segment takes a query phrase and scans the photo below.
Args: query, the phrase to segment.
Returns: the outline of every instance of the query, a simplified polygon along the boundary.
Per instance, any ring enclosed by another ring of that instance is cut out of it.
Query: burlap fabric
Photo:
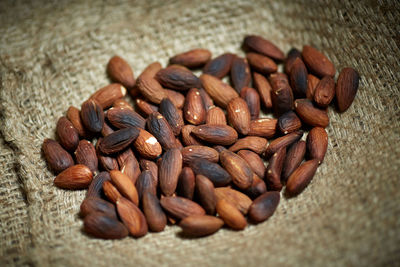
[[[358,1],[214,1],[203,0],[196,3],[192,1],[50,1],[0,1],[1,124],[0,155],[0,234],[0,265],[71,266],[114,266],[129,265],[142,266],[169,265],[218,266],[222,265],[301,266],[307,265],[366,266],[397,265],[400,259],[400,176],[399,51],[400,14],[398,2]],[[312,183],[299,197],[288,200],[283,198],[273,218],[264,223],[236,232],[225,229],[210,237],[192,240],[178,237],[179,228],[170,226],[162,233],[148,235],[138,240],[130,238],[118,241],[107,241],[90,238],[81,232],[82,222],[77,215],[84,192],[59,190],[52,185],[54,176],[47,168],[40,151],[43,138],[54,136],[57,119],[64,114],[70,105],[78,106],[93,92],[109,82],[105,73],[105,65],[110,57],[117,54],[127,59],[137,74],[148,64],[156,60],[166,63],[169,56],[196,47],[209,48],[215,56],[226,51],[242,54],[239,44],[247,33],[260,34],[271,40],[286,51],[292,47],[301,48],[303,44],[312,44],[326,53],[339,69],[349,65],[358,70],[361,76],[360,88],[352,107],[342,115],[330,109],[329,146],[325,161],[319,169]]]

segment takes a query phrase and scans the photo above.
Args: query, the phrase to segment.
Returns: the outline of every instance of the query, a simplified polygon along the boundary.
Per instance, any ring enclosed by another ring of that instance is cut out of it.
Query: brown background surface
[[[217,265],[326,266],[375,266],[400,264],[400,142],[399,83],[400,8],[397,1],[207,1],[161,1],[152,1],[0,1],[0,67],[1,73],[0,98],[0,265],[72,266],[167,265]],[[109,83],[104,68],[110,57],[117,53],[127,59],[137,75],[147,64],[159,59],[163,64],[173,54],[197,47],[209,48],[215,56],[226,51],[240,53],[240,41],[249,33],[260,34],[273,41],[286,52],[292,47],[300,48],[305,44],[313,45],[326,53],[339,70],[349,65],[357,69],[361,76],[359,92],[351,108],[345,114],[338,114],[330,108],[329,145],[328,152],[312,183],[299,197],[289,200],[283,199],[273,217],[266,222],[237,233],[225,229],[210,237],[194,240],[177,238],[178,227],[169,227],[162,233],[148,235],[138,240],[127,238],[121,241],[106,241],[90,238],[81,233],[82,221],[76,216],[85,192],[60,190],[51,185],[54,177],[48,170],[40,152],[41,143],[45,137],[54,137],[56,121],[72,105],[79,106],[93,91]]]

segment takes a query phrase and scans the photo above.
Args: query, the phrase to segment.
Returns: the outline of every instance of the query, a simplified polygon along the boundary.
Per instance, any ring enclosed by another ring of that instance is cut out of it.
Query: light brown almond
[[[317,126],[325,128],[329,125],[329,118],[327,114],[327,111],[321,109],[317,107],[308,99],[297,99],[295,102],[295,110],[297,114],[303,122],[309,125],[313,126]]]
[[[193,237],[200,237],[210,235],[218,231],[223,225],[224,221],[220,219],[213,216],[205,215],[200,216],[190,216],[183,219],[179,224],[184,234]]]
[[[266,78],[261,74],[254,72],[253,73],[253,79],[254,87],[257,89],[261,99],[261,101],[265,108],[270,109],[272,108],[272,98],[271,96],[272,88],[270,84]]]
[[[315,89],[320,80],[315,76],[311,74],[308,74],[307,77],[307,85],[306,98],[311,100],[315,99],[314,98]]]
[[[227,201],[233,205],[243,214],[247,214],[249,208],[252,203],[252,200],[245,194],[229,187],[219,187],[215,188],[215,193],[218,201],[222,199]]]
[[[148,229],[147,223],[145,217],[139,208],[133,203],[127,199],[121,196],[116,203],[117,209],[119,216],[124,224],[128,229],[130,234],[134,237],[142,237],[147,233]]]
[[[133,72],[129,64],[122,58],[118,56],[113,56],[109,61],[107,65],[107,72],[111,79],[112,80],[121,84],[128,88],[133,88],[135,84],[135,80],[134,77]]]
[[[321,164],[324,158],[327,151],[328,143],[328,136],[324,128],[320,127],[315,127],[310,130],[310,131],[307,137],[307,148],[310,159],[317,159],[319,164]]]
[[[169,63],[172,64],[177,64],[182,65],[188,68],[196,68],[201,67],[205,64],[210,60],[212,55],[210,51],[206,49],[195,49],[188,51],[174,56],[170,58]]]
[[[285,147],[299,140],[303,135],[303,131],[295,131],[284,136],[280,137],[277,138],[270,143],[265,152],[265,155],[267,159],[268,159],[282,147]]]
[[[136,110],[142,115],[145,117],[146,117],[152,113],[158,111],[158,107],[147,102],[143,99],[139,98],[136,98],[135,103]]]
[[[329,76],[324,76],[317,85],[315,89],[314,96],[314,100],[317,105],[323,108],[326,108],[330,103],[334,97],[335,95],[335,83],[333,78]]]
[[[177,149],[171,149],[166,151],[162,157],[161,162],[159,166],[159,178],[160,188],[163,194],[167,196],[171,196],[175,191],[177,187],[179,175],[182,169],[182,156],[181,152]]]
[[[185,146],[198,145],[203,145],[203,143],[199,138],[195,137],[192,133],[192,130],[197,126],[191,125],[184,125],[182,128],[181,134],[183,143]]]
[[[277,126],[277,119],[269,118],[259,118],[261,119],[252,120],[250,123],[250,129],[248,134],[252,136],[257,136],[269,138],[274,136],[276,132]]]
[[[240,230],[244,229],[247,225],[246,219],[245,218],[239,210],[234,206],[228,202],[223,199],[222,199],[217,202],[216,209],[219,216],[225,223],[227,225],[234,230]]]
[[[241,98],[239,97],[234,99],[229,102],[226,108],[228,121],[235,129],[239,133],[243,135],[247,135],[249,131],[250,127],[250,120],[251,122],[250,112],[246,102]]]
[[[250,66],[251,66],[251,69],[259,73],[267,75],[271,73],[273,73],[277,71],[277,66],[275,62],[273,60],[266,56],[259,54],[251,52],[246,54],[246,57]]]
[[[128,176],[135,185],[137,179],[140,174],[140,171],[139,164],[135,156],[130,148],[128,148],[117,156],[117,160],[119,165],[119,169],[120,171]]]
[[[90,169],[86,166],[81,164],[77,164],[66,169],[59,174],[58,174],[54,180],[54,184],[58,187],[64,189],[71,189],[69,190],[78,189],[83,189],[88,188],[92,180],[93,176],[93,175]]]
[[[79,136],[83,138],[88,137],[89,137],[90,134],[88,132],[84,127],[80,116],[80,110],[77,108],[73,106],[70,106],[67,111],[67,115],[66,115],[68,119],[72,124],[74,127],[78,132]]]
[[[163,98],[167,97],[167,93],[156,79],[146,75],[144,76],[139,76],[136,82],[137,86],[139,92],[150,101],[155,104],[159,104]]]
[[[204,123],[204,122],[206,118],[206,110],[203,103],[203,100],[198,89],[194,88],[193,88],[191,89],[190,89],[186,96],[186,98],[184,108],[184,117],[186,121],[192,124],[197,125]]]
[[[257,153],[258,154],[262,154],[267,149],[268,145],[268,140],[264,138],[255,136],[248,136],[241,139],[239,139],[228,149],[231,151],[236,152],[240,150],[245,149],[251,150]]]
[[[136,205],[140,204],[139,203],[139,200],[138,193],[134,184],[127,175],[117,170],[111,170],[110,173],[111,180],[112,182],[120,193],[125,197],[131,201]]]
[[[108,200],[109,200],[113,203],[116,204],[117,201],[122,197],[120,193],[117,189],[111,182],[112,181],[104,181],[102,185],[103,191]]]
[[[162,151],[162,148],[160,144],[154,136],[145,130],[141,129],[138,130],[140,131],[138,136],[133,143],[133,145],[138,153],[143,157],[145,158],[149,158],[151,159],[156,158],[161,155]]]
[[[226,117],[224,112],[221,108],[214,106],[209,109],[208,109],[206,117],[206,124],[214,124],[218,125],[218,124],[222,125],[226,125],[227,124]]]
[[[230,86],[219,79],[213,76],[206,74],[204,74],[200,76],[200,79],[203,87],[210,96],[214,101],[216,104],[223,108],[225,108],[230,101],[235,98],[239,96],[237,92],[231,87]]]
[[[233,183],[240,189],[245,189],[251,186],[253,177],[253,172],[252,170],[245,160],[236,154],[230,151],[225,149],[220,154],[220,160],[221,164],[230,175],[231,175]]]
[[[321,52],[312,46],[306,45],[303,48],[302,53],[302,57],[307,67],[310,71],[318,76],[318,77],[329,76],[333,77],[334,76],[336,71],[334,66],[332,62]]]
[[[106,109],[112,106],[115,101],[124,97],[125,96],[127,91],[125,87],[119,83],[113,83],[111,84],[106,86],[99,89],[93,94],[89,97],[98,103],[103,109]]]
[[[286,186],[286,194],[290,196],[294,196],[297,195],[303,191],[311,181],[318,167],[318,161],[317,159],[313,159],[305,162],[301,165],[292,173],[288,179]]]
[[[236,153],[240,156],[247,162],[252,169],[254,173],[258,175],[260,177],[264,177],[265,175],[266,168],[262,160],[258,154],[252,151],[248,150],[240,150]]]

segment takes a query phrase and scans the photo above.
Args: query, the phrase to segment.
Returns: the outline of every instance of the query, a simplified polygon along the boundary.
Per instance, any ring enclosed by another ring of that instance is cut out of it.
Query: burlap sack
[[[399,160],[400,156],[399,71],[399,5],[397,1],[382,3],[375,1],[244,1],[238,0],[217,2],[205,0],[197,2],[191,1],[64,1],[52,3],[41,1],[0,1],[1,114],[0,165],[0,233],[0,265],[73,266],[119,266],[123,265],[148,266],[170,265],[217,266],[223,265],[320,266],[330,265],[371,266],[400,264],[400,225]],[[215,56],[226,51],[242,54],[240,45],[244,35],[250,33],[261,34],[286,51],[293,47],[301,48],[305,44],[311,44],[325,52],[339,70],[346,66],[353,66],[361,75],[360,89],[352,106],[345,114],[339,114],[330,108],[329,146],[327,155],[310,186],[298,198],[282,200],[274,216],[266,222],[239,232],[224,229],[211,237],[193,240],[177,237],[178,227],[167,227],[166,231],[139,239],[128,238],[118,241],[107,241],[90,238],[81,232],[82,222],[77,215],[84,192],[59,190],[52,185],[54,176],[47,168],[40,151],[43,138],[54,138],[57,119],[64,114],[70,105],[78,106],[95,90],[109,83],[104,69],[109,57],[118,54],[127,59],[137,75],[148,64],[156,60],[166,63],[168,57],[191,48],[202,47],[210,49]]]

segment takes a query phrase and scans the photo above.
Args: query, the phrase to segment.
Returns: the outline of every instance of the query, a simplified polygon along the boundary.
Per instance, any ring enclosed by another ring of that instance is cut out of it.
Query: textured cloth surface
[[[362,1],[257,1],[237,0],[219,1],[193,1],[0,1],[0,8],[0,134],[0,265],[70,266],[175,265],[218,266],[222,265],[321,266],[331,265],[366,266],[393,265],[400,262],[400,112],[399,83],[400,7],[398,2]],[[309,187],[298,197],[288,200],[283,198],[275,214],[266,222],[239,232],[224,229],[209,237],[198,239],[183,239],[178,236],[179,227],[168,227],[163,233],[149,234],[140,239],[127,238],[119,241],[107,241],[90,238],[81,232],[82,223],[77,214],[85,192],[59,190],[52,185],[54,176],[47,168],[40,149],[44,138],[54,138],[57,119],[64,114],[70,105],[79,106],[95,90],[109,83],[105,71],[107,60],[115,54],[123,56],[132,66],[136,75],[149,63],[159,59],[164,65],[170,56],[192,48],[201,47],[210,49],[215,56],[227,51],[243,54],[239,47],[243,38],[248,33],[259,34],[274,42],[286,52],[292,47],[302,48],[303,44],[310,44],[325,52],[339,70],[348,65],[357,69],[361,76],[360,87],[354,103],[346,113],[339,114],[330,108],[329,145],[326,157]]]

